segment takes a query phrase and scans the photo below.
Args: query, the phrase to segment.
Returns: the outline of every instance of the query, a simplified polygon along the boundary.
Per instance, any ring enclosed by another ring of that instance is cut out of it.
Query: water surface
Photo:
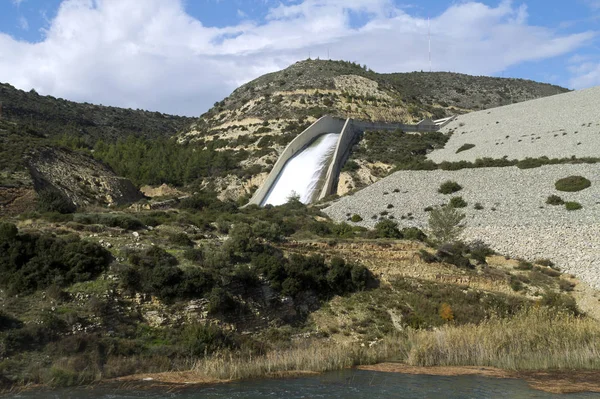
[[[437,376],[413,375],[357,370],[342,371],[307,377],[283,379],[268,379],[207,386],[198,386],[181,389],[158,388],[133,390],[106,387],[68,389],[44,392],[31,392],[8,396],[9,398],[76,399],[132,399],[143,398],[148,399],[163,398],[186,399],[261,399],[265,398],[274,399],[325,398],[342,399],[378,399],[401,398],[405,399],[422,398],[442,399],[489,398],[509,398],[513,399],[530,398],[560,398],[564,399],[595,398],[600,397],[599,393],[585,393],[560,395],[547,393],[531,389],[525,381],[514,379],[500,379],[476,376]]]

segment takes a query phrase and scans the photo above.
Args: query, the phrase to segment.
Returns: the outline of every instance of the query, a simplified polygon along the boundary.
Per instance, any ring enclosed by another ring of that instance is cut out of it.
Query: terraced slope
[[[473,161],[478,158],[490,157],[495,158],[521,159],[545,156],[552,158],[579,157],[598,157],[600,153],[600,86],[593,88],[552,96],[459,116],[441,131],[454,133],[444,148],[431,152],[428,158],[436,162],[449,161]],[[457,152],[465,144],[475,145],[470,149]]]

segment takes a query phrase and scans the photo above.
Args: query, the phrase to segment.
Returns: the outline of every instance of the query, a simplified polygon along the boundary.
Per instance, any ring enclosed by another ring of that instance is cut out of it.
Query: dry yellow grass
[[[274,351],[258,357],[242,357],[234,355],[215,356],[197,361],[193,368],[194,371],[205,377],[221,380],[233,380],[253,378],[275,375],[280,375],[285,373],[322,372],[342,369],[363,364],[373,364],[390,358],[402,351],[402,342],[398,340],[385,340],[371,347],[364,347],[357,344],[351,345],[345,345],[317,342],[307,345],[282,351]]]
[[[600,324],[591,318],[581,318],[547,309],[528,309],[512,319],[493,318],[477,325],[447,326],[434,331],[418,331],[410,333],[408,338],[410,349],[407,361],[409,365],[428,366],[490,366],[510,370],[584,369],[593,370],[600,369]]]

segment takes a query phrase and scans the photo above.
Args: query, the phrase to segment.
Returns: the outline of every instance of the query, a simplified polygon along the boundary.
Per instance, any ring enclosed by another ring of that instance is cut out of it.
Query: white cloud
[[[383,72],[407,71],[427,69],[427,20],[409,14],[403,9],[395,8],[391,0],[306,0],[294,3],[280,3],[270,9],[266,22],[241,21],[238,25],[221,28],[208,27],[186,14],[181,0],[145,0],[142,8],[138,0],[64,0],[40,43],[26,43],[0,33],[0,78],[24,89],[35,87],[38,92],[77,100],[197,116],[242,83],[258,76],[284,67],[309,55],[325,57],[329,48],[333,57],[365,63],[375,70]],[[434,69],[456,71],[474,74],[493,74],[525,61],[538,60],[569,53],[583,46],[595,35],[591,32],[560,35],[549,29],[528,25],[526,8],[513,6],[511,2],[503,1],[496,8],[473,2],[455,4],[431,21]],[[359,28],[350,27],[350,12],[368,14],[370,22]]]
[[[22,16],[18,18],[19,26],[21,29],[26,31],[29,30],[29,24],[26,18]]]

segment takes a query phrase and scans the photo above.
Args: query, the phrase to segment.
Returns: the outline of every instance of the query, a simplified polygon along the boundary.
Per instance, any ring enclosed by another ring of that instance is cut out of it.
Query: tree
[[[439,245],[456,241],[464,229],[464,225],[460,223],[465,219],[465,214],[453,207],[449,206],[443,206],[430,212],[428,221],[429,233],[435,243]]]

